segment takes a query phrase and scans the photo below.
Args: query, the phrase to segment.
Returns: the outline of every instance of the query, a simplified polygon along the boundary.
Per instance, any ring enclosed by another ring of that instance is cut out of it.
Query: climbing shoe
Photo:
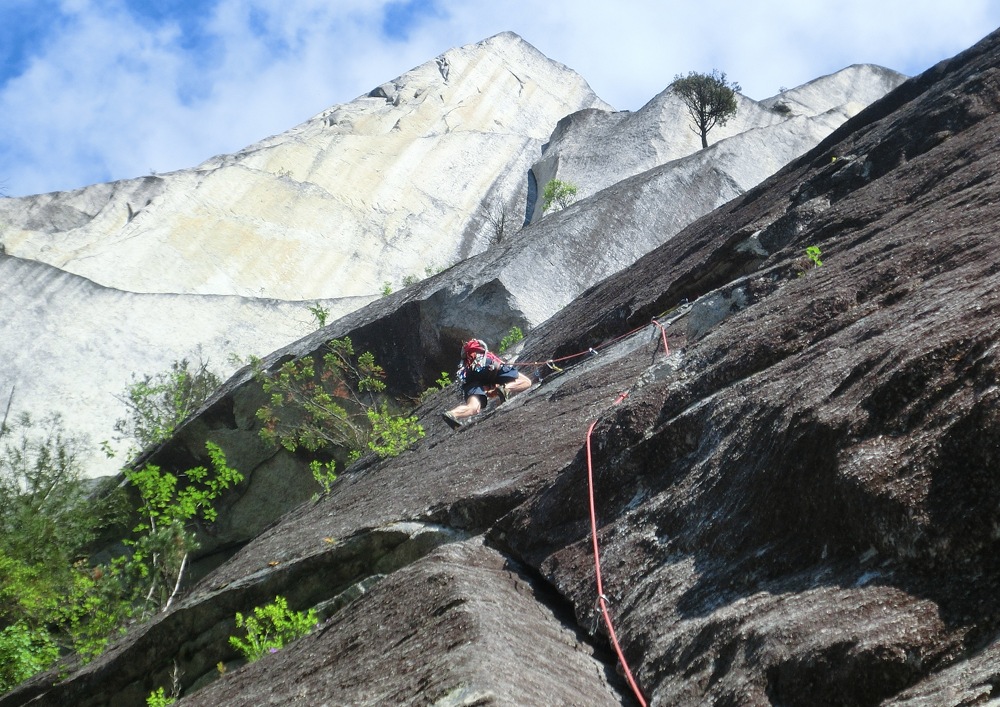
[[[510,395],[509,391],[507,389],[506,385],[498,385],[496,389],[498,397],[499,397],[501,402],[505,402],[509,399]]]
[[[441,414],[445,421],[452,429],[456,429],[461,428],[462,424],[449,410]]]

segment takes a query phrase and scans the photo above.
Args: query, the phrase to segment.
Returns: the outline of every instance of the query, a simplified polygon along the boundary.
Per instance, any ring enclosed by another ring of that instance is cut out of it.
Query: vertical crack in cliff
[[[485,540],[487,546],[495,550],[508,559],[513,571],[517,572],[529,583],[533,598],[550,613],[553,618],[574,635],[581,646],[586,646],[592,653],[593,657],[603,665],[603,679],[621,696],[623,704],[629,704],[631,689],[619,671],[618,660],[606,636],[598,636],[589,628],[581,625],[577,619],[576,608],[572,601],[561,593],[542,572],[520,558],[518,553],[501,540],[487,533]]]

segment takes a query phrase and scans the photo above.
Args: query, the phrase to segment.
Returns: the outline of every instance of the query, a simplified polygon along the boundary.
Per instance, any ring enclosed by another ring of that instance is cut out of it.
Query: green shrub
[[[420,396],[420,402],[422,403],[426,398],[440,390],[446,390],[452,383],[450,376],[447,372],[441,372],[440,377],[435,382],[437,387],[430,387],[423,391]]]
[[[575,185],[557,179],[553,179],[546,183],[543,192],[543,213],[548,211],[554,205],[561,209],[565,208],[575,201],[578,189]]]
[[[371,432],[367,445],[372,451],[381,458],[393,457],[397,456],[424,437],[425,433],[416,416],[408,416],[396,415],[389,411],[387,405],[383,402],[379,407],[367,409],[367,418],[371,424]]]
[[[72,649],[86,663],[102,653],[110,639],[122,634],[134,614],[133,597],[136,593],[124,580],[123,576],[116,570],[116,566],[124,563],[127,558],[119,558],[107,567],[88,567],[85,561],[74,565],[73,583],[54,615],[55,620],[69,638]]]
[[[198,467],[182,472],[179,477],[154,465],[147,465],[137,470],[125,470],[125,477],[136,487],[142,501],[139,510],[142,520],[133,528],[134,538],[124,541],[131,549],[131,556],[118,567],[128,575],[132,583],[145,584],[145,602],[154,607],[168,605],[180,581],[189,552],[197,547],[194,536],[185,526],[196,517],[212,523],[218,515],[213,503],[223,491],[243,480],[243,474],[228,466],[222,449],[209,441],[206,445],[213,469]]]
[[[55,414],[38,421],[24,412],[10,425],[3,425],[3,437],[8,440],[0,451],[0,549],[32,565],[68,567],[74,554],[93,538],[102,521],[92,503],[87,502],[87,487],[78,459],[86,450],[85,439],[68,434],[64,429],[61,417]]]
[[[440,376],[435,382],[442,391],[452,384],[450,376],[448,372],[441,372]]]
[[[116,396],[127,408],[129,415],[116,421],[114,428],[120,437],[134,440],[140,450],[168,439],[180,423],[199,408],[221,384],[221,379],[208,369],[206,362],[201,361],[194,368],[187,358],[172,363],[169,371],[137,378],[133,374],[132,381],[121,396]]]
[[[263,424],[260,434],[263,439],[294,452],[300,447],[314,451],[330,446],[356,451],[370,449],[380,456],[393,456],[425,435],[422,428],[412,417],[397,416],[390,412],[386,401],[378,396],[385,391],[385,372],[369,351],[356,356],[350,337],[328,341],[322,360],[322,368],[317,371],[315,359],[311,356],[285,362],[275,373],[262,371],[259,361],[255,363],[255,376],[269,398],[269,404],[260,407],[255,415]]]
[[[92,565],[86,558],[88,543],[117,529],[125,533],[125,494],[119,490],[92,492],[76,462],[82,449],[82,441],[63,432],[60,419],[54,416],[37,423],[27,415],[21,415],[10,425],[0,423],[0,627],[0,681],[7,689],[52,663],[58,654],[73,651],[85,662],[93,658],[138,614],[169,603],[178,589],[189,550],[195,546],[194,537],[185,525],[196,517],[210,522],[218,515],[212,503],[225,488],[238,482],[243,476],[227,466],[224,454],[215,444],[208,447],[212,470],[201,467],[176,475],[152,466],[124,472],[139,492],[141,521],[135,527],[133,536],[122,540],[129,552],[104,565]]]
[[[270,652],[276,652],[289,643],[307,634],[316,626],[318,619],[315,611],[297,612],[289,610],[286,598],[277,595],[273,603],[253,608],[253,614],[245,617],[242,613],[236,613],[236,626],[244,629],[245,637],[230,636],[229,641],[249,662],[253,662]]]
[[[498,351],[501,354],[510,348],[516,345],[524,339],[524,335],[520,328],[514,325],[501,340],[499,344]]]
[[[151,693],[147,698],[147,707],[166,707],[176,702],[176,698],[165,694],[165,688],[161,687]]]
[[[335,462],[331,461],[323,463],[318,460],[313,460],[310,464],[310,470],[314,479],[321,487],[324,494],[329,494],[333,484],[338,477],[335,471]]]
[[[112,632],[107,617],[113,615],[115,625],[127,612],[120,602],[114,602],[116,582],[104,576],[104,571],[79,560],[99,531],[122,523],[118,506],[124,498],[120,493],[90,495],[77,460],[85,447],[82,440],[64,432],[59,416],[51,416],[38,423],[23,413],[10,425],[1,425],[0,434],[6,441],[0,449],[0,626],[20,626],[5,636],[8,650],[28,635],[37,651],[21,650],[21,659],[14,655],[7,677],[39,666],[33,657],[46,655],[44,648],[50,644],[65,651],[76,650],[85,660],[100,651]],[[90,597],[101,598],[88,604]]]
[[[0,694],[9,691],[22,682],[53,665],[59,656],[59,650],[46,630],[38,628],[30,628],[23,622],[17,622],[0,631]]]
[[[330,313],[329,309],[317,302],[312,305],[308,306],[308,310],[313,318],[313,323],[316,329],[326,326]]]
[[[820,258],[821,254],[821,249],[817,246],[808,246],[804,251],[814,267],[821,267],[823,264]]]

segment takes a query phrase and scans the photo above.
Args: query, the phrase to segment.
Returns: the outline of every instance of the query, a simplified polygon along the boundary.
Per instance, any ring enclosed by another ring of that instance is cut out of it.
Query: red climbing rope
[[[625,675],[632,690],[642,707],[646,707],[646,702],[632,674],[616,636],[608,607],[607,597],[604,593],[602,575],[600,565],[600,556],[597,531],[591,448],[591,435],[598,420],[594,420],[588,429],[586,437],[586,452],[592,539],[594,558],[598,601],[611,642],[621,664]],[[626,398],[629,393],[625,392],[621,394],[614,404],[616,405]]]
[[[550,359],[543,361],[510,362],[509,365],[517,367],[539,366],[552,364],[572,359],[589,354],[594,354],[599,350],[605,348],[642,330],[648,325],[643,325],[589,349],[557,358]],[[651,321],[663,330],[663,327],[655,318]],[[666,337],[664,332],[664,344],[666,347]]]
[[[669,355],[669,349],[667,341],[665,328],[655,317],[650,321],[653,325],[659,328],[662,336],[662,340],[664,348],[664,352]]]
[[[594,420],[590,425],[587,431],[585,444],[586,454],[592,540],[594,559],[598,601],[610,639],[632,691],[642,707],[646,707],[646,702],[632,674],[616,636],[608,607],[608,601],[604,592],[600,561],[593,477],[593,468],[591,448],[591,437],[598,420]],[[660,329],[665,353],[669,353],[665,329],[661,323],[654,318],[651,322]],[[619,404],[627,397],[628,393],[624,392],[614,401],[613,405]],[[635,333],[638,329],[628,333]]]
[[[604,592],[600,561],[600,553],[598,540],[591,444],[592,433],[598,421],[594,420],[587,430],[585,441],[592,541],[596,579],[597,599],[611,642],[629,684],[640,705],[646,707],[647,703],[640,690],[629,667],[619,643],[612,622],[608,605],[608,600]],[[514,362],[512,366],[538,366],[545,365],[558,370],[554,363],[568,360],[589,354],[596,354],[595,347],[587,350],[546,361],[526,362]],[[597,349],[609,346],[642,330],[647,325],[643,325],[599,345]],[[665,353],[670,354],[665,327],[654,317],[651,324],[659,328]],[[622,392],[612,405],[618,405],[628,396],[628,392]]]

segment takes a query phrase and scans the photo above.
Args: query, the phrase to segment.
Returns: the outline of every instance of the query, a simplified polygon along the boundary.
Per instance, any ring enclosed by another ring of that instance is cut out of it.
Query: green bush
[[[245,617],[242,613],[236,613],[236,626],[244,629],[245,637],[230,636],[229,641],[249,662],[254,662],[270,652],[276,652],[289,643],[307,634],[316,626],[318,619],[315,611],[297,612],[289,610],[286,598],[277,595],[273,603],[253,608],[253,614]]]
[[[561,209],[565,208],[575,201],[578,189],[575,185],[557,179],[553,179],[546,183],[543,192],[543,213],[548,211],[554,205]]]
[[[93,568],[79,558],[86,555],[88,545],[101,530],[121,524],[121,493],[91,495],[77,461],[85,442],[64,432],[59,416],[51,416],[38,423],[23,413],[10,425],[0,425],[0,436],[6,441],[0,449],[0,626],[20,626],[5,636],[8,651],[15,651],[7,677],[39,667],[50,643],[63,651],[76,650],[85,660],[100,651],[113,629],[127,613],[127,608],[114,601],[116,584],[99,568]]]
[[[817,246],[808,246],[805,250],[806,255],[814,267],[821,267],[823,264],[821,258],[821,249]]]
[[[119,558],[109,566],[88,567],[85,561],[74,564],[73,584],[54,615],[57,622],[69,639],[73,651],[86,663],[102,653],[110,640],[124,632],[125,628],[134,615],[134,604],[132,598],[136,593],[125,581],[117,566],[125,562],[127,558]]]
[[[429,387],[422,392],[419,399],[421,403],[425,401],[427,397],[441,390],[447,389],[452,383],[452,381],[448,372],[441,372],[440,376],[435,382],[436,386]]]
[[[0,548],[32,565],[69,567],[69,561],[80,548],[93,538],[102,521],[87,499],[87,486],[78,460],[86,448],[85,439],[65,433],[60,415],[53,415],[38,421],[26,413],[17,416],[13,425],[3,425],[3,437],[9,440],[0,451]]]
[[[0,694],[7,692],[34,675],[50,667],[58,658],[60,651],[46,630],[38,628],[30,628],[23,622],[17,622],[0,631]]]
[[[127,408],[129,416],[116,421],[114,428],[121,438],[134,440],[140,450],[168,439],[180,423],[199,408],[221,384],[221,380],[207,368],[207,362],[201,361],[195,368],[187,358],[172,363],[169,371],[137,378],[133,374],[132,381],[121,396],[116,396]]]
[[[165,688],[161,687],[151,692],[147,699],[147,707],[166,707],[176,702],[176,698],[165,694]]]
[[[524,339],[524,335],[521,329],[514,325],[501,340],[498,347],[498,352],[502,354],[510,348],[516,345]]]
[[[310,464],[310,470],[315,481],[319,484],[322,489],[324,494],[329,494],[333,484],[337,478],[335,471],[335,461],[324,462],[317,460],[313,460]]]
[[[397,415],[389,411],[387,406],[384,402],[376,408],[369,408],[366,413],[371,426],[371,432],[367,445],[372,451],[381,458],[393,457],[397,456],[424,437],[425,433],[416,416],[407,416]]]
[[[308,310],[313,318],[313,323],[316,329],[323,328],[327,324],[330,313],[329,309],[317,302],[312,305],[308,306]]]
[[[312,356],[285,362],[274,374],[263,371],[258,360],[254,363],[256,376],[270,402],[258,409],[256,416],[263,424],[260,434],[263,439],[294,452],[300,447],[314,452],[329,446],[342,448],[355,452],[368,448],[380,456],[394,456],[425,435],[415,418],[396,415],[390,412],[386,401],[379,398],[385,389],[385,372],[370,352],[356,354],[350,337],[328,341],[319,371]]]
[[[444,390],[452,384],[452,381],[448,372],[441,372],[440,377],[434,382],[438,385],[439,389]]]
[[[133,529],[134,537],[124,542],[131,550],[131,556],[119,565],[119,570],[127,575],[131,585],[145,585],[143,602],[152,608],[168,605],[180,581],[189,552],[196,548],[194,534],[186,528],[188,521],[199,518],[211,523],[218,517],[214,502],[224,490],[243,481],[243,475],[228,465],[222,449],[209,441],[206,446],[212,465],[212,471],[200,466],[186,471],[177,476],[154,465],[148,465],[136,470],[125,470],[125,477],[136,487],[141,499],[139,512],[142,519]]]
[[[93,658],[137,615],[169,603],[178,589],[186,562],[186,554],[196,543],[186,524],[196,518],[211,522],[218,515],[212,503],[224,489],[238,482],[243,476],[227,466],[224,454],[216,445],[208,445],[211,470],[200,467],[175,475],[154,466],[124,471],[141,495],[140,520],[131,537],[122,540],[129,551],[105,565],[93,565],[86,559],[90,543],[98,537],[118,537],[111,532],[127,533],[125,496],[120,490],[91,490],[77,462],[85,442],[64,432],[57,415],[37,422],[27,415],[20,415],[8,426],[6,416],[0,427],[0,628],[0,683],[4,691],[52,664],[59,655],[74,651],[84,662]]]

